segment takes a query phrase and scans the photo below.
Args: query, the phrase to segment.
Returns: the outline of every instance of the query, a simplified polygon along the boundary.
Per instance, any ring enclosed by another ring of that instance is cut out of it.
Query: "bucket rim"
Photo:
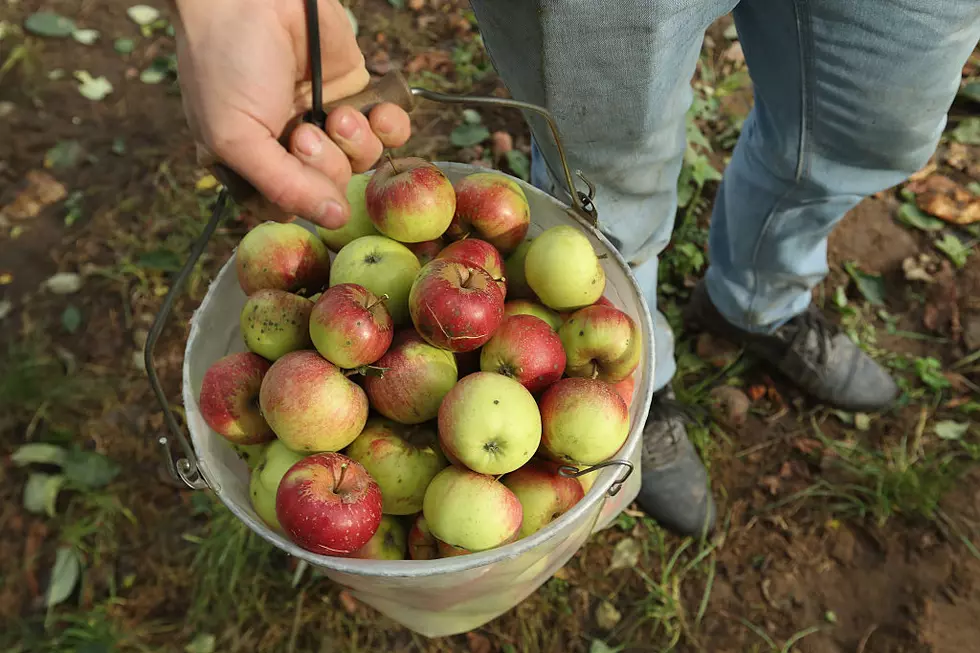
[[[201,434],[188,423],[191,443],[198,461],[199,472],[209,488],[229,510],[253,532],[283,552],[317,567],[361,577],[410,578],[466,572],[516,558],[559,536],[568,524],[581,519],[604,499],[621,472],[617,469],[606,469],[595,472],[599,476],[589,491],[569,510],[530,536],[485,551],[459,556],[429,560],[376,560],[323,555],[306,550],[249,513],[247,509],[231,498],[227,490],[216,479],[200,444]],[[641,401],[640,419],[630,424],[630,432],[626,441],[613,457],[629,460],[641,441],[643,426],[652,404],[654,365],[653,318],[647,301],[628,263],[598,227],[594,226],[557,198],[521,179],[498,170],[493,170],[519,184],[524,192],[552,205],[602,244],[627,278],[631,289],[638,300],[643,347],[641,363],[648,372],[642,396],[633,399]],[[190,363],[190,344],[200,332],[199,318],[205,310],[220,278],[234,269],[234,250],[209,285],[204,298],[191,317],[190,328],[185,345],[182,369],[182,398],[186,409],[196,404],[192,390]],[[446,161],[432,161],[441,170],[459,175],[492,171],[485,167]],[[632,473],[640,473],[641,469],[635,468]]]

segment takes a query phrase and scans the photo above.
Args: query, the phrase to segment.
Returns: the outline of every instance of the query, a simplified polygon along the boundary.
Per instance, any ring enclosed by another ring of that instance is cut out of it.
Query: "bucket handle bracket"
[[[573,466],[565,465],[558,468],[558,475],[569,478],[577,478],[609,466],[618,465],[625,467],[623,472],[610,487],[607,493],[610,497],[616,496],[620,491],[625,483],[630,477],[634,470],[634,465],[629,460],[619,459],[611,459],[586,468],[581,470]]]

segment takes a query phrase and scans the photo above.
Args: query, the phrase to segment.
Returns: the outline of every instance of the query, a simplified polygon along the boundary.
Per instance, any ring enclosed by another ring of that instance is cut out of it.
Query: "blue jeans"
[[[685,148],[685,115],[693,99],[690,85],[706,28],[719,17],[732,11],[754,86],[754,101],[717,195],[711,221],[706,287],[714,305],[733,324],[750,332],[770,332],[807,308],[812,290],[827,274],[827,236],[845,213],[865,197],[899,183],[926,163],[936,147],[958,87],[962,68],[980,38],[980,1],[969,0],[471,0],[490,57],[514,97],[545,106],[555,116],[571,164],[596,183],[600,226],[631,264],[652,310],[656,307],[658,257],[670,240],[677,204],[677,181]],[[561,197],[560,168],[549,133],[541,121],[530,118],[536,145],[531,180],[539,187]],[[673,337],[665,318],[656,310],[656,389],[663,387],[674,375]]]

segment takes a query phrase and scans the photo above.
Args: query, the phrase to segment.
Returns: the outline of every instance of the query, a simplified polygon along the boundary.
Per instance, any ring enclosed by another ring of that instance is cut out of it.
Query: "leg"
[[[600,226],[631,263],[651,309],[656,307],[657,257],[669,241],[676,210],[676,186],[685,147],[685,114],[692,100],[690,87],[705,29],[714,19],[730,10],[736,0],[699,0],[682,4],[669,0],[609,0],[601,4],[590,0],[474,0],[473,5],[490,56],[514,97],[547,107],[556,119],[571,164],[596,183]],[[713,520],[714,508],[706,489],[706,474],[678,418],[662,418],[652,409],[644,437],[645,448],[653,452],[645,457],[641,504],[663,524],[683,533],[696,532]],[[544,125],[532,118],[531,126],[540,155],[535,157],[534,178],[539,186],[556,193],[559,166],[551,137]],[[673,339],[664,317],[657,312],[655,387],[669,393],[668,383],[674,373]]]
[[[743,0],[734,13],[755,88],[756,104],[745,125],[717,198],[711,226],[711,263],[704,286],[712,304],[735,328],[759,336],[748,340],[768,358],[783,358],[784,352],[766,346],[798,340],[798,348],[784,362],[792,377],[817,398],[856,409],[872,409],[888,402],[895,388],[884,372],[841,339],[811,329],[797,319],[809,307],[812,290],[827,274],[827,236],[845,213],[865,197],[902,181],[924,164],[935,149],[958,86],[961,68],[980,38],[980,4],[966,0],[937,0],[914,8],[897,0],[863,3],[846,0]],[[704,323],[714,319],[703,292],[692,304],[692,313],[707,313]],[[817,341],[823,341],[825,362],[813,358]],[[816,379],[805,368],[822,367]]]

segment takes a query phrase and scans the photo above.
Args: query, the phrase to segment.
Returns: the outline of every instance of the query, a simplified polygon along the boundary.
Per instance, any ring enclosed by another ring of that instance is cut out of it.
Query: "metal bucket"
[[[509,610],[542,585],[579,550],[591,534],[607,526],[636,497],[639,487],[639,457],[641,432],[652,401],[654,360],[653,324],[649,308],[625,260],[595,226],[595,215],[590,196],[575,191],[554,125],[547,113],[537,107],[494,98],[492,102],[533,110],[546,116],[558,144],[571,201],[571,207],[517,178],[531,206],[530,238],[550,227],[569,223],[583,230],[599,254],[607,277],[605,296],[634,319],[642,332],[644,355],[637,369],[628,440],[613,459],[588,471],[598,476],[589,492],[567,513],[531,536],[486,552],[429,561],[378,561],[323,556],[306,551],[268,527],[254,511],[249,500],[249,470],[226,439],[210,429],[200,414],[198,402],[202,378],[210,365],[223,356],[245,349],[239,329],[239,315],[247,299],[236,278],[233,255],[223,266],[193,317],[183,365],[183,397],[190,445],[179,428],[157,378],[151,354],[174,298],[217,224],[224,198],[174,283],[148,339],[146,354],[148,376],[162,406],[171,435],[183,448],[183,457],[173,457],[168,436],[158,438],[173,476],[194,489],[211,488],[227,507],[256,534],[281,550],[320,569],[328,578],[349,589],[356,598],[411,630],[428,637],[446,636],[473,630]],[[436,163],[452,181],[485,168],[455,163]],[[479,98],[454,98],[420,90],[418,94],[441,101],[468,102]],[[313,232],[311,224],[298,222]]]

